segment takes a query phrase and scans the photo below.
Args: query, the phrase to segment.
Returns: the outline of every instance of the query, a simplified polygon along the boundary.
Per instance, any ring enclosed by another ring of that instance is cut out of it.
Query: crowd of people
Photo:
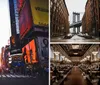
[[[76,65],[81,69],[82,73],[84,73],[83,77],[86,76],[86,78],[90,80],[91,83],[95,83],[92,81],[96,79],[97,81],[98,79],[97,83],[96,81],[97,85],[100,85],[100,64],[96,63],[91,63],[93,64],[82,64]],[[51,85],[53,85],[53,83],[57,82],[61,79],[63,79],[63,76],[67,74],[74,65],[68,64],[51,64],[50,71],[50,73]]]
[[[26,75],[35,77],[38,76],[48,76],[49,72],[48,70],[50,70],[46,67],[44,67],[37,64],[34,64],[34,65],[20,66],[14,66],[10,68],[7,68],[7,71],[5,67],[5,69],[3,68],[0,69],[0,75],[5,74],[19,75]]]
[[[67,74],[72,67],[72,65],[65,64],[59,65],[51,64],[50,71],[51,69],[50,73],[51,81],[51,85],[55,82],[57,82],[61,79],[63,79],[63,76]]]
[[[100,64],[96,63],[92,63],[94,64],[80,64],[79,66],[81,70],[82,68],[83,73],[84,71],[87,76],[88,74],[88,77],[91,81],[97,79],[98,81],[98,85],[100,85]]]

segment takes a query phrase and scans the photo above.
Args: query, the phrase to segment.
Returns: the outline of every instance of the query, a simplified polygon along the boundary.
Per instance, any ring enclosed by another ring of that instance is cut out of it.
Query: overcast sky
[[[1,28],[0,33],[0,54],[1,52],[1,47],[7,45],[8,44],[8,40],[10,36],[10,22],[9,11],[9,7],[8,0],[0,0],[0,30]]]
[[[83,14],[83,13],[85,10],[85,5],[87,1],[88,0],[65,0],[69,13],[69,19],[72,23],[72,12],[81,12],[81,18]]]

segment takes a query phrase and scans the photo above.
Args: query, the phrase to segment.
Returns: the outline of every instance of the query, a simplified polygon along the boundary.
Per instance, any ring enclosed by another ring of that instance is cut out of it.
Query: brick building
[[[86,33],[86,21],[85,23],[86,19],[85,16],[86,18],[86,13],[84,13],[82,20],[82,33]]]
[[[51,23],[50,21],[51,27],[50,25],[51,29],[50,27],[51,33],[51,37],[53,37],[65,35],[69,32],[69,24],[68,17],[69,15],[66,4],[65,5],[65,0],[51,0],[50,5],[50,15],[51,19],[50,17],[51,21],[50,19]]]
[[[90,35],[90,32],[92,24],[92,21],[91,16],[92,16],[91,12],[92,14],[91,9],[91,0],[87,0],[89,1],[87,2],[85,7],[86,15],[86,33],[89,33]]]
[[[93,35],[100,37],[100,0],[92,0],[95,1],[93,3],[94,7],[93,5],[94,8],[93,12],[94,10],[94,25],[95,27],[94,32],[95,34]]]
[[[82,32],[85,33],[83,32],[87,33],[92,36],[99,37],[100,31],[100,18],[99,20],[100,14],[100,9],[99,5],[100,1],[98,0],[88,0],[85,7],[85,11],[82,21],[82,27],[84,31]],[[84,25],[84,23],[85,23],[85,24]]]

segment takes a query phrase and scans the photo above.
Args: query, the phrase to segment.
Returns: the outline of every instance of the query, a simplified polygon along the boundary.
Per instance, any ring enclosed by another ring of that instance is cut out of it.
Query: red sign
[[[28,63],[36,63],[37,61],[36,49],[35,42],[33,39],[32,41],[27,44],[27,45],[22,48],[22,51],[24,55],[25,62]]]
[[[32,20],[31,10],[29,5],[29,1],[27,0],[24,5],[23,8],[20,13],[19,17],[19,21],[20,35],[21,39],[25,36],[32,26],[33,23]]]
[[[26,0],[17,0],[17,4],[18,10],[19,12],[21,10],[23,5],[24,5],[24,1]]]

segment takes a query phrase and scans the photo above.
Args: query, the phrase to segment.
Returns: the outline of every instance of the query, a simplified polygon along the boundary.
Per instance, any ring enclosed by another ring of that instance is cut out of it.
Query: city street
[[[87,39],[83,37],[76,35],[73,36],[73,37],[69,39],[65,39],[61,37],[62,38],[58,37],[50,40],[52,41],[50,42],[64,42],[71,43],[69,42],[74,43],[80,42],[78,43],[84,42],[84,43],[97,42],[98,42],[99,44],[100,40],[95,38],[96,39]]]
[[[3,37],[0,37],[1,40],[0,45],[0,85],[48,85],[49,81],[49,40],[48,35],[49,37],[49,6],[48,4],[49,0],[0,0],[0,5],[2,9],[0,9],[0,25],[2,28],[2,30],[0,34]],[[34,11],[35,8],[35,13]]]
[[[9,75],[4,74],[6,75],[2,74],[4,75],[0,75],[0,85],[48,85],[48,78],[44,75],[45,76],[40,76],[38,75],[37,77],[33,76],[35,77],[29,76],[19,75],[15,75],[7,74]]]

